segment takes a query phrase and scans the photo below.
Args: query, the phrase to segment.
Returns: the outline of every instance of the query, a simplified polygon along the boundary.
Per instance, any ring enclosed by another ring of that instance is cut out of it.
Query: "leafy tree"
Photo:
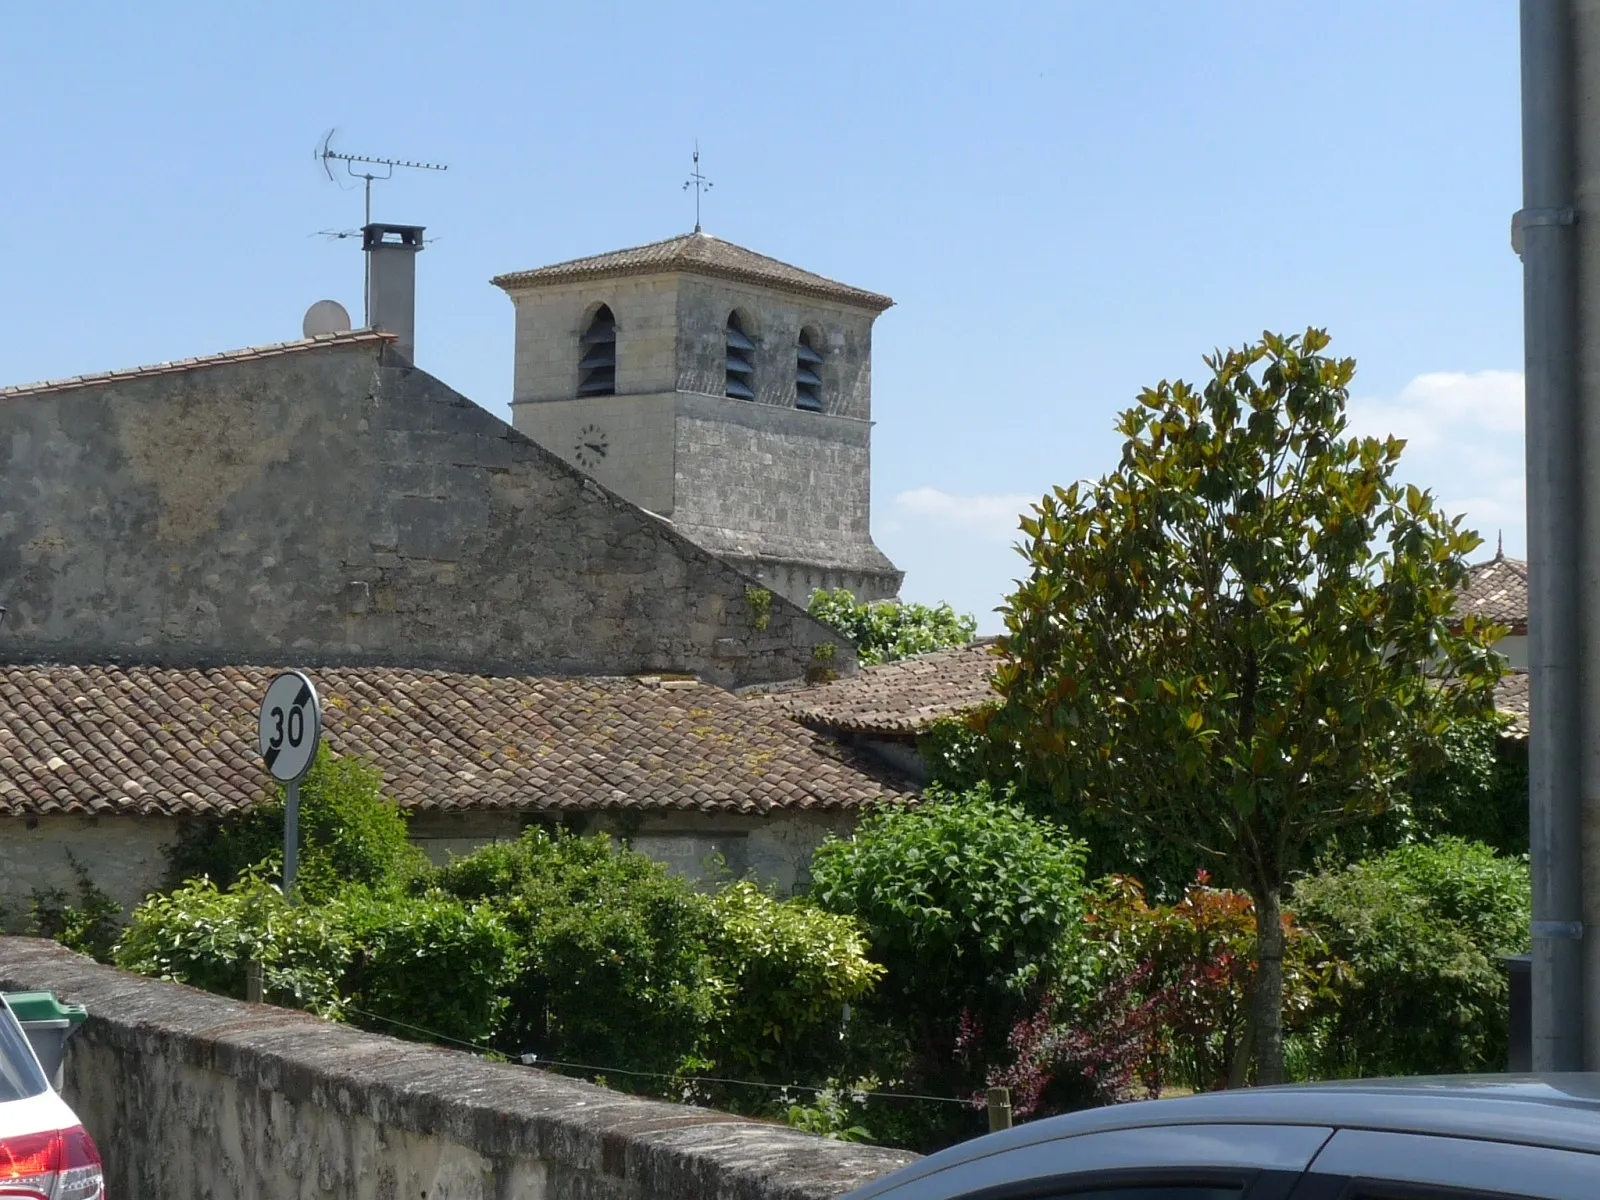
[[[807,610],[811,616],[841,633],[856,645],[861,665],[873,665],[972,641],[976,631],[976,617],[956,613],[947,602],[934,606],[893,601],[859,602],[847,588],[831,590],[820,589],[813,593]]]
[[[1464,557],[1481,539],[1438,511],[1431,494],[1393,480],[1404,442],[1346,436],[1345,405],[1355,362],[1323,356],[1327,333],[1311,329],[1299,338],[1266,334],[1258,344],[1206,358],[1212,377],[1199,389],[1181,381],[1146,390],[1117,423],[1125,442],[1121,464],[1099,482],[1054,489],[1022,521],[1029,574],[1003,608],[1009,659],[997,668],[998,706],[989,725],[1019,753],[1025,785],[1066,805],[1109,814],[1153,838],[1203,849],[1224,885],[1243,887],[1254,901],[1257,964],[1251,1019],[1257,1079],[1282,1079],[1283,888],[1320,837],[1380,814],[1410,772],[1433,756],[1453,720],[1488,713],[1502,662],[1490,648],[1500,629],[1454,614],[1454,599],[1467,578]]]

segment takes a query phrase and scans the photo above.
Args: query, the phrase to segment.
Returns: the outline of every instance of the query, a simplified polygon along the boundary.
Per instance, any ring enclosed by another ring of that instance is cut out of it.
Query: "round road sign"
[[[269,686],[259,714],[259,747],[266,765],[273,777],[284,782],[298,781],[308,771],[315,758],[321,734],[320,704],[314,685],[301,672],[286,672],[276,677]]]

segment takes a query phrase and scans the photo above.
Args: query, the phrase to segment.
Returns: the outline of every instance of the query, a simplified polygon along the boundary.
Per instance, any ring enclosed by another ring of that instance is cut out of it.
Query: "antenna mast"
[[[352,154],[333,150],[331,143],[336,130],[330,129],[321,142],[315,153],[330,181],[338,182],[333,163],[342,162],[350,178],[362,180],[364,185],[364,226],[372,223],[371,199],[373,182],[391,179],[396,168],[416,169],[442,172],[448,170],[448,165],[425,162]],[[370,323],[370,283],[364,283],[364,324]],[[375,168],[381,168],[383,173],[379,174]],[[341,233],[334,236],[345,236]]]
[[[693,165],[690,177],[683,185],[684,190],[695,188],[695,220],[694,233],[702,233],[701,216],[701,196],[715,185],[700,172],[700,153],[698,147],[698,142],[696,138],[692,161]]]

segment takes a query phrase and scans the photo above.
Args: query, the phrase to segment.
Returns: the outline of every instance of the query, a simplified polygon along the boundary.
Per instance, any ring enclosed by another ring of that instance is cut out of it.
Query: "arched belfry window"
[[[823,412],[822,381],[819,370],[824,360],[822,354],[814,347],[812,335],[806,331],[802,331],[797,346],[796,385],[796,406],[803,410]]]
[[[581,337],[578,396],[610,395],[615,393],[616,362],[616,330],[615,319],[609,307],[602,305]]]
[[[755,400],[753,355],[756,348],[754,342],[747,336],[737,312],[728,317],[725,334],[726,343],[725,394],[730,397],[747,400]]]

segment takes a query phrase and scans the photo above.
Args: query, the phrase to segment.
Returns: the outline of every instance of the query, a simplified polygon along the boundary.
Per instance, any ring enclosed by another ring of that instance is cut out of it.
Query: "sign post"
[[[268,687],[259,715],[259,746],[264,762],[272,776],[286,785],[283,880],[283,891],[286,898],[292,898],[298,857],[299,783],[315,760],[321,736],[320,702],[311,680],[301,672],[286,672],[277,676]]]

